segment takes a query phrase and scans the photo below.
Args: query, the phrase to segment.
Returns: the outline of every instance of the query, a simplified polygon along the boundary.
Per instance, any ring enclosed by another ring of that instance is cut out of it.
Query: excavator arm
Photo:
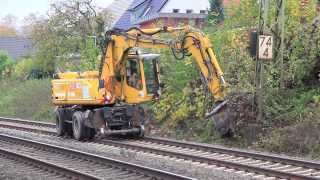
[[[201,32],[188,26],[181,28],[169,28],[169,27],[150,29],[142,29],[134,28],[125,32],[121,31],[113,31],[108,34],[107,47],[105,53],[105,57],[101,67],[101,79],[107,79],[114,76],[114,72],[121,67],[124,60],[125,53],[131,48],[136,47],[143,48],[160,49],[167,48],[171,49],[175,57],[179,58],[177,54],[181,54],[182,57],[191,55],[195,60],[203,77],[205,82],[216,101],[224,101],[226,94],[226,83],[224,79],[223,74],[217,59],[212,49],[212,46],[208,38]],[[154,36],[166,33],[172,34],[177,32],[182,32],[183,36],[176,39],[162,40]]]

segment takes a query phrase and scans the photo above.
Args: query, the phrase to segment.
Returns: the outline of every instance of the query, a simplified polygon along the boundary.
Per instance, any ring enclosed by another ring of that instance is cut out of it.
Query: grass
[[[53,117],[53,107],[51,103],[51,88],[49,79],[33,80],[19,81],[21,80],[14,80],[0,80],[0,116],[13,117],[35,120],[48,121],[52,121]]]

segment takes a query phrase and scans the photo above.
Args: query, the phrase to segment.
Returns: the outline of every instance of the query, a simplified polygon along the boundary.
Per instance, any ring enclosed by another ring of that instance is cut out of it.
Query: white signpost
[[[259,51],[258,58],[261,59],[269,60],[273,58],[273,37],[269,35],[259,35],[258,39],[259,47]]]

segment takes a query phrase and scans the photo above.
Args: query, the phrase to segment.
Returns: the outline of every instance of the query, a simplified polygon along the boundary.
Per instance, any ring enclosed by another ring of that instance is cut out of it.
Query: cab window
[[[156,93],[159,87],[158,86],[158,80],[159,82],[157,75],[158,77],[157,68],[157,59],[148,59],[143,61],[144,69],[145,78],[146,84],[147,93],[149,94],[153,94]]]
[[[140,68],[138,61],[135,59],[130,59],[127,61],[126,68],[126,76],[127,84],[132,87],[138,89],[142,89],[142,84]]]

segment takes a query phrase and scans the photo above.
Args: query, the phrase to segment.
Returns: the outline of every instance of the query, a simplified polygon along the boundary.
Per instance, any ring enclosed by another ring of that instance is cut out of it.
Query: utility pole
[[[284,89],[284,61],[283,63],[284,57],[284,48],[285,24],[285,0],[279,0],[280,15],[279,19],[280,23],[280,42],[281,40],[279,57],[280,63],[280,89]]]
[[[261,123],[262,122],[263,114],[263,86],[264,66],[263,61],[260,57],[258,52],[257,54],[255,72],[256,70],[255,77],[255,87],[256,91],[255,95],[255,99],[257,106],[257,123]],[[260,35],[264,35],[267,31],[267,24],[268,14],[269,4],[269,0],[260,0],[259,22],[258,36]],[[260,44],[258,44],[258,49],[260,49]]]

